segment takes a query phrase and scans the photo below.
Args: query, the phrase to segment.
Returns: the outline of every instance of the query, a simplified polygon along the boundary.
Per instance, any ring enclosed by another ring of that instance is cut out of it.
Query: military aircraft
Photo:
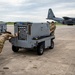
[[[49,8],[48,13],[47,19],[49,19],[50,21],[50,19],[58,22],[62,24],[73,25],[75,24],[75,18],[67,17],[60,18],[56,17],[55,16],[51,8],[50,10]]]

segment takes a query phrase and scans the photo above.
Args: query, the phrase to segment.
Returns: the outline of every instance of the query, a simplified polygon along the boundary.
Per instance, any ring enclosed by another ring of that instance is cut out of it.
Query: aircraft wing
[[[68,20],[72,18],[66,17],[64,17],[63,16],[64,20]]]

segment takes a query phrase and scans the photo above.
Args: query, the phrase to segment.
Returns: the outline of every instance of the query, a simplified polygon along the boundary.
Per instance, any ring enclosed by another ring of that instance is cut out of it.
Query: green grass
[[[65,26],[67,24],[63,24],[56,22],[56,25],[59,26]]]
[[[7,22],[7,25],[14,25],[14,22]]]

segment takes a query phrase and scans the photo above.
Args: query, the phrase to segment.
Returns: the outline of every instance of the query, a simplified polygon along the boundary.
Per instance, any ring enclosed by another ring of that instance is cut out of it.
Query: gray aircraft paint
[[[56,21],[60,23],[70,25],[74,25],[75,23],[75,18],[67,17],[60,18],[56,17],[55,16],[51,8],[50,10],[49,8],[48,13],[47,19]]]

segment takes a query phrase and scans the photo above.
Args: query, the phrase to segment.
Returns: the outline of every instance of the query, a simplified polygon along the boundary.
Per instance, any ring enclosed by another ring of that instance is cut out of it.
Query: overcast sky
[[[51,8],[52,8],[53,12],[54,12],[55,16],[60,17],[67,16],[71,17],[75,17],[75,0],[0,0],[0,21],[23,21],[38,22],[45,22],[47,17],[48,9]]]

